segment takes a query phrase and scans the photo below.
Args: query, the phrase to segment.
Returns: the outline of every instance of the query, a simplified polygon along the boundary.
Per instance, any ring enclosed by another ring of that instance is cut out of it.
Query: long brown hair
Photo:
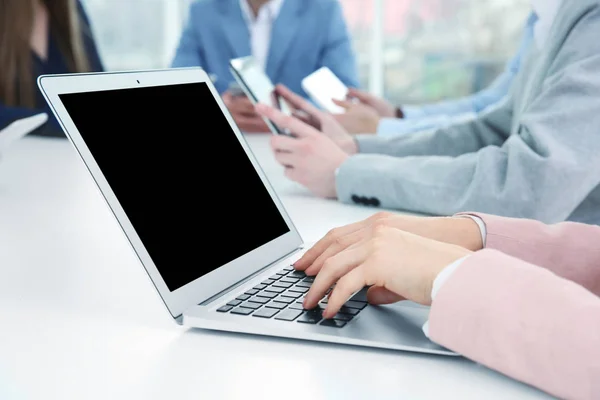
[[[35,107],[35,80],[32,74],[33,61],[30,40],[33,28],[34,20],[35,0],[0,0],[0,100],[7,106]],[[39,0],[44,3],[48,11],[50,28],[55,39],[70,71],[64,72],[87,72],[89,68],[89,62],[86,55],[83,40],[83,35],[86,28],[82,24],[77,8],[77,0]]]

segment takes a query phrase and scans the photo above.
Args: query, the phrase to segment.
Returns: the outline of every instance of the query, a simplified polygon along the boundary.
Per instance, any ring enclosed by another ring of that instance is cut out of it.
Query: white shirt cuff
[[[442,286],[451,276],[454,272],[464,261],[469,256],[466,256],[454,262],[446,267],[438,274],[433,283],[431,295],[432,301],[434,300]],[[425,334],[429,339],[429,321],[427,321],[422,328]]]
[[[486,246],[486,242],[487,234],[486,226],[483,220],[480,218],[476,216],[470,215],[458,215],[455,217],[469,218],[473,220],[478,225],[481,235],[483,248],[487,247]]]

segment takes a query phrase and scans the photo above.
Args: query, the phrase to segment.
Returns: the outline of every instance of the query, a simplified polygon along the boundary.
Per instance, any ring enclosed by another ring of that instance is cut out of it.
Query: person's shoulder
[[[229,0],[194,0],[190,5],[189,9],[191,14],[196,18],[204,18],[208,17],[217,10],[220,5],[223,1],[231,1]]]
[[[329,13],[336,12],[341,9],[341,5],[340,0],[312,0],[306,3],[308,7],[315,11]],[[301,1],[307,1],[305,0],[298,0]]]

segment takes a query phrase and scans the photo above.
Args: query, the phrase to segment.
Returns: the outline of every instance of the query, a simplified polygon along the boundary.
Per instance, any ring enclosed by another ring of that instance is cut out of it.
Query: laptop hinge
[[[296,249],[264,267],[240,281],[234,284],[212,296],[198,305],[203,306],[211,303],[215,300],[232,291],[259,275],[276,264],[280,263],[283,259],[289,258],[300,251],[304,249],[304,245],[302,245]]]

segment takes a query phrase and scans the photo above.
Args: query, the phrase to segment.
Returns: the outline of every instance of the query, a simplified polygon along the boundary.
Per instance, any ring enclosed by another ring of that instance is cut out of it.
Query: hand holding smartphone
[[[304,90],[311,98],[311,99],[323,109],[331,113],[342,113],[346,110],[335,104],[331,99],[346,100],[348,95],[348,88],[328,67],[322,67],[302,80],[302,86]]]
[[[230,60],[230,69],[238,84],[246,95],[254,105],[260,103],[269,104],[287,114],[291,116],[291,111],[283,99],[279,99],[275,91],[275,86],[263,70],[259,67],[251,56]],[[273,134],[290,134],[286,130],[281,129],[268,119],[263,117],[263,119]]]

